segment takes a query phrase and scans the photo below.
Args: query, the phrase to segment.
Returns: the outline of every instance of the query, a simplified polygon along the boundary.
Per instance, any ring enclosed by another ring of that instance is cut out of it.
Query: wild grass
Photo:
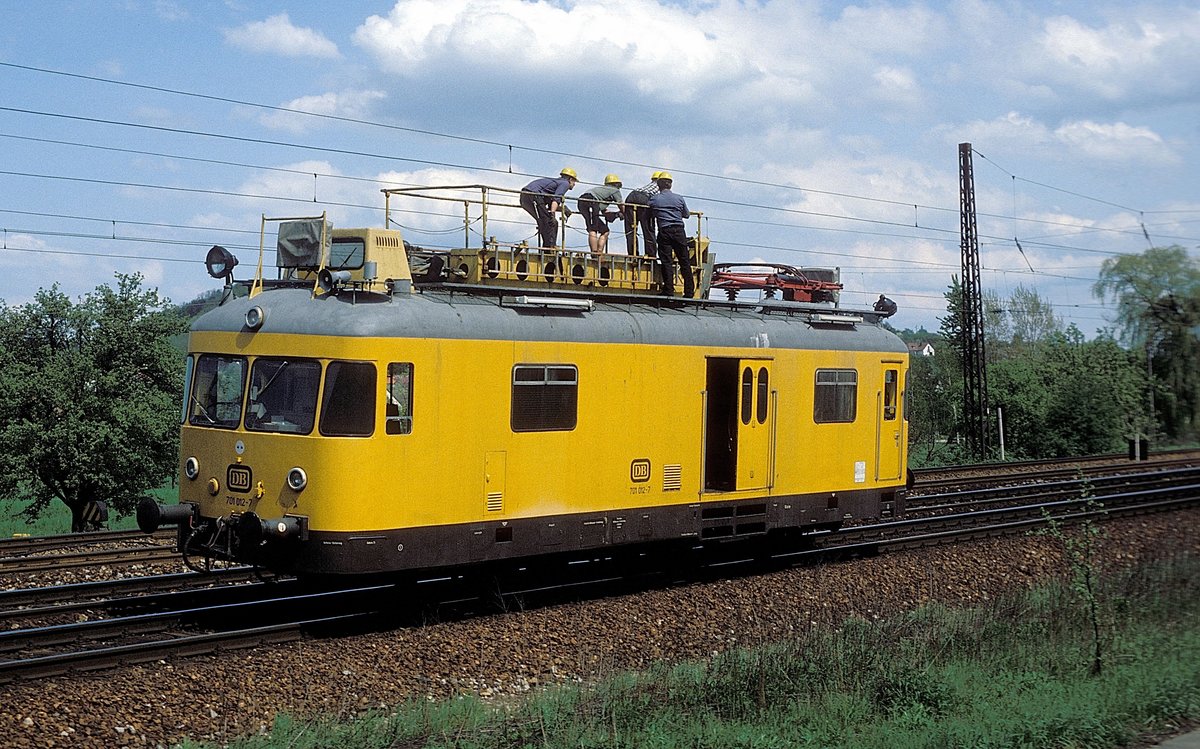
[[[51,504],[34,523],[27,523],[21,513],[26,505],[24,501],[16,499],[0,499],[0,539],[19,534],[38,536],[65,534],[71,532],[71,512],[65,505],[57,501]],[[110,507],[108,530],[123,530],[136,528],[136,519],[132,513],[122,516]],[[174,503],[178,501],[178,490],[176,486],[168,485],[150,492],[159,502]]]
[[[653,747],[852,747],[856,749],[925,747],[1117,747],[1141,733],[1200,716],[1200,560],[1181,555],[1101,579],[1108,664],[1100,675],[1091,675],[1091,616],[1070,587],[1050,586],[973,609],[955,609],[934,605],[879,621],[848,620],[835,627],[811,626],[800,638],[763,647],[730,651],[708,660],[657,664],[643,673],[617,673],[595,683],[548,689],[503,705],[466,697],[440,702],[417,701],[384,714],[370,714],[348,722],[277,717],[272,734],[233,742],[238,749],[400,748]]]

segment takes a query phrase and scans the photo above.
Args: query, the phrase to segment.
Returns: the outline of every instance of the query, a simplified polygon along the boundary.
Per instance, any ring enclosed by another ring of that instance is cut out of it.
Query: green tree
[[[116,512],[128,513],[147,490],[159,486],[174,472],[178,448],[179,394],[183,388],[181,358],[168,339],[186,329],[186,320],[153,290],[143,289],[141,275],[116,274],[116,287],[101,285],[74,304],[57,286],[39,290],[30,304],[14,307],[0,303],[0,493],[29,500],[22,514],[32,521],[56,499],[71,509],[75,529],[81,527],[81,512],[90,500],[104,499]]]
[[[963,290],[958,276],[954,275],[951,279],[950,287],[944,294],[947,304],[947,316],[939,319],[940,323],[939,332],[944,342],[944,351],[938,353],[950,360],[953,365],[960,368],[963,360],[962,339],[965,326],[963,304]]]
[[[1117,324],[1122,342],[1144,353],[1155,383],[1155,403],[1159,425],[1169,437],[1182,438],[1195,436],[1200,412],[1200,343],[1200,263],[1179,246],[1152,248],[1141,254],[1119,256],[1104,260],[1093,292],[1099,299],[1115,301],[1117,308]]]
[[[989,370],[989,391],[995,405],[1003,409],[1007,457],[1022,458],[1066,457],[1120,451],[1125,446],[1125,437],[1147,421],[1142,395],[1145,391],[1145,378],[1136,360],[1111,337],[1103,336],[1088,342],[1072,324],[1065,332],[1057,333],[1036,345],[997,361]]]
[[[961,371],[951,356],[942,356],[942,345],[939,341],[935,346],[935,356],[911,356],[907,379],[906,394],[910,462],[916,467],[957,463],[967,460],[965,449],[956,439],[960,428],[956,411],[961,408],[962,394]]]
[[[985,313],[985,331],[989,355],[994,353],[992,360],[1025,351],[1044,342],[1055,334],[1063,331],[1062,320],[1054,312],[1053,305],[1042,298],[1036,290],[1018,284],[1007,301],[988,289],[983,291],[983,305]]]

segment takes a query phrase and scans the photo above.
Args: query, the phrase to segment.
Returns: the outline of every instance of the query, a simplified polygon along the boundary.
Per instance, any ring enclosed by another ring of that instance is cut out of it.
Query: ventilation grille
[[[396,248],[400,247],[400,241],[397,237],[393,236],[382,235],[375,238],[378,245]]]
[[[486,507],[488,512],[503,512],[503,492],[489,492],[486,496]]]
[[[676,464],[674,465],[663,465],[663,491],[681,491],[681,465]]]

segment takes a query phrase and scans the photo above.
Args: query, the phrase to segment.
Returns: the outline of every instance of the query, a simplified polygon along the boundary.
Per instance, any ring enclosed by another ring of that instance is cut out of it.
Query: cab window
[[[242,357],[207,354],[198,356],[194,369],[192,387],[185,409],[188,423],[192,425],[230,429],[236,428],[241,418],[242,399],[246,372],[246,359]]]
[[[831,369],[829,370],[817,370],[814,397],[814,422],[819,423],[844,423],[853,422],[856,417],[857,391],[857,371],[850,369]]]
[[[360,268],[364,265],[365,242],[360,238],[335,238],[330,249],[330,256],[328,266],[335,269],[355,269]]]
[[[331,436],[369,436],[374,432],[376,407],[376,365],[370,362],[333,361],[327,365],[321,411],[320,434]]]
[[[249,431],[306,434],[312,432],[315,416],[317,395],[320,378],[320,363],[314,360],[274,358],[259,358],[254,361],[251,369],[250,386],[244,426]]]
[[[387,434],[410,434],[412,430],[412,386],[413,364],[405,362],[401,363],[393,362],[388,365],[386,389],[385,413]]]

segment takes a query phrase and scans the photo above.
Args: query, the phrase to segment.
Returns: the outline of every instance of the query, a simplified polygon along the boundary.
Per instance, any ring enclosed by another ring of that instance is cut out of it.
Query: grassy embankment
[[[1099,675],[1089,675],[1093,652],[1090,610],[1069,587],[1052,586],[967,611],[933,606],[878,622],[852,620],[837,628],[812,627],[802,639],[723,654],[706,661],[659,665],[643,673],[621,673],[595,684],[555,687],[497,705],[469,697],[440,702],[422,701],[348,723],[277,718],[273,734],[233,744],[240,749],[292,748],[473,747],[851,747],[855,749],[923,747],[1120,747],[1142,734],[1200,718],[1200,560],[1184,556],[1104,579],[1101,601],[1103,667]]]

